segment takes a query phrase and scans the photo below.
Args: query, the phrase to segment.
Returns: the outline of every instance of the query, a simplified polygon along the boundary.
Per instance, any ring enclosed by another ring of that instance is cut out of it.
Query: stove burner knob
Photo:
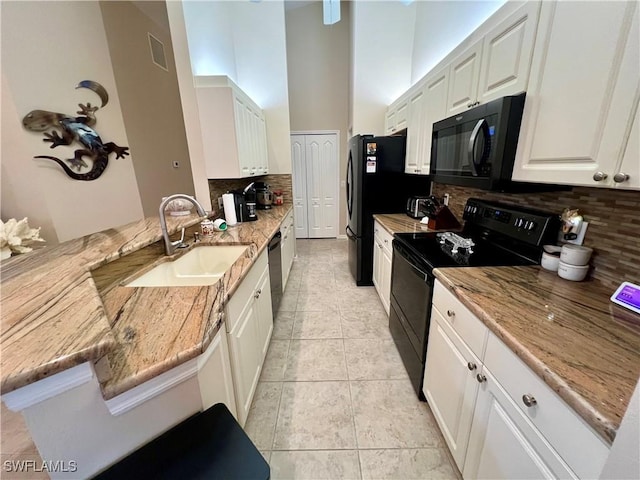
[[[530,221],[528,227],[527,227],[530,231],[535,229],[536,225],[537,225],[536,222],[532,221]]]

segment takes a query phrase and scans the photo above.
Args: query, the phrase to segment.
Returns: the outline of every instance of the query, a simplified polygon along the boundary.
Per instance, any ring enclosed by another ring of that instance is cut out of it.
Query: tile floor
[[[245,429],[271,466],[272,479],[460,479],[459,475],[428,406],[417,399],[389,332],[387,316],[373,287],[356,287],[348,269],[347,240],[297,240],[297,254],[274,326],[273,336]]]

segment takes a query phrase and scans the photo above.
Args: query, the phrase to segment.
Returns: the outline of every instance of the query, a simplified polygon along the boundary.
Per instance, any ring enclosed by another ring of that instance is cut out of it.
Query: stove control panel
[[[467,202],[464,209],[463,218],[467,223],[485,228],[533,245],[540,246],[546,243],[555,243],[559,226],[559,217],[555,214],[512,205],[471,198]]]

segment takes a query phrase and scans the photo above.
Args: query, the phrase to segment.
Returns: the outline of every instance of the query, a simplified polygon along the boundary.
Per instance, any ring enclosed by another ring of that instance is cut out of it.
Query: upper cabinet
[[[492,29],[482,38],[458,55],[450,64],[449,89],[447,104],[447,116],[452,116],[474,106],[505,96],[521,92],[526,89],[540,6],[539,2],[528,2]]]
[[[407,124],[409,112],[409,94],[405,94],[397,99],[394,103],[389,106],[385,119],[385,135],[392,135],[397,132],[407,128]]]
[[[638,104],[640,96],[640,45],[637,2],[544,2],[542,6],[517,154],[513,180],[638,189],[640,185],[640,158],[638,154]]]
[[[207,178],[238,178],[268,174],[268,163],[266,125],[263,112],[257,104],[226,76],[195,76],[195,83],[207,173]]]

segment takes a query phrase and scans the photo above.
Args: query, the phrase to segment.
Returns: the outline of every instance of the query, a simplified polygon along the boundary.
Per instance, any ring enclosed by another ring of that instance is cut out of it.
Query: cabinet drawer
[[[469,310],[445,287],[439,281],[435,281],[435,285],[432,306],[437,309],[442,316],[456,332],[468,345],[476,356],[482,359],[488,333],[488,328]]]
[[[387,252],[390,256],[392,252],[392,247],[393,235],[391,234],[376,220],[374,224],[374,236],[379,241],[382,246]]]
[[[484,360],[486,368],[490,370],[507,393],[524,414],[536,427],[577,475],[581,478],[598,478],[609,453],[609,448],[601,438],[539,377],[496,336],[490,333]],[[537,403],[530,407],[525,406],[523,395],[532,395]]]

